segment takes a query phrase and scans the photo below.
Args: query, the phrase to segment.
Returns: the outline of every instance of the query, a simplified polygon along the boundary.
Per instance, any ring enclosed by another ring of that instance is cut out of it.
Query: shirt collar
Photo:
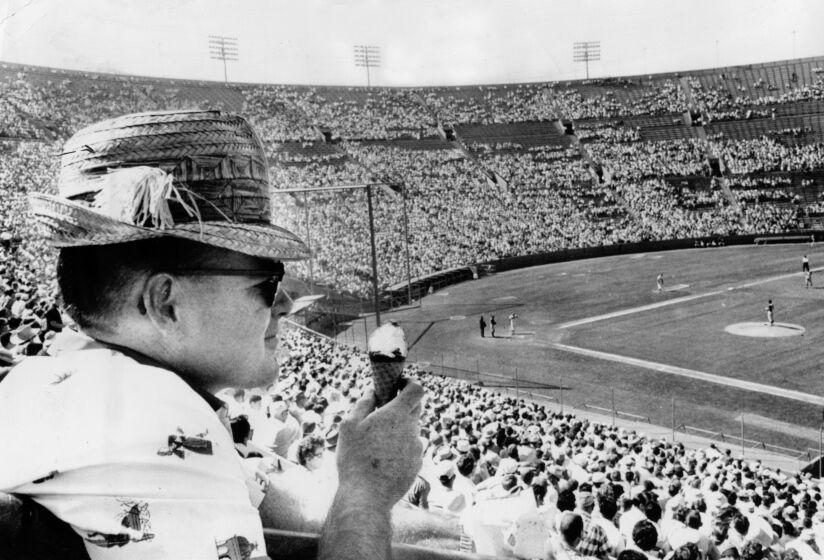
[[[98,340],[79,332],[68,329],[64,329],[61,333],[58,333],[49,349],[49,354],[57,355],[63,352],[97,349],[109,349],[125,355],[143,365],[164,369],[173,373],[183,381],[209,405],[215,412],[226,405],[223,401],[208,391],[192,383],[189,379],[165,364],[130,348]]]

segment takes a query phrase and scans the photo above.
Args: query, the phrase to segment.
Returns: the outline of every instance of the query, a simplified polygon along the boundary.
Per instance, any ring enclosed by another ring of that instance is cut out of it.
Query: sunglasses
[[[213,268],[199,268],[177,269],[170,271],[175,274],[198,276],[250,276],[267,277],[262,281],[254,286],[268,307],[274,307],[276,300],[279,287],[283,279],[285,272],[284,265],[278,261],[272,268],[260,269],[235,269]]]

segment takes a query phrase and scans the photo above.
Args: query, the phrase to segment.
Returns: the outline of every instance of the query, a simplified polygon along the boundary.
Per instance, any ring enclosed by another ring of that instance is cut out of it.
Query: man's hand
[[[340,428],[337,455],[339,486],[322,532],[318,556],[320,560],[385,560],[391,557],[391,508],[408,490],[420,468],[422,448],[418,436],[423,388],[417,383],[407,379],[405,385],[394,399],[376,411],[376,400],[373,391],[369,391],[355,406]]]
[[[421,467],[422,446],[418,438],[420,432],[419,421],[423,389],[417,382],[407,379],[404,386],[395,398],[377,411],[375,397],[371,390],[357,402],[350,414],[341,424],[337,454],[340,488],[344,491],[369,500],[371,507],[388,512],[410,487]]]

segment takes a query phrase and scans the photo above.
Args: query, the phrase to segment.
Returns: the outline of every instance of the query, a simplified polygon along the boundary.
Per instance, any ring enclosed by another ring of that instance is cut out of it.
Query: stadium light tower
[[[356,67],[365,67],[367,76],[367,86],[371,88],[371,80],[370,69],[373,68],[380,67],[380,47],[368,45],[354,45],[354,59]]]
[[[585,62],[586,68],[586,78],[589,79],[588,65],[590,61],[600,61],[600,41],[586,41],[584,42],[575,42],[573,45],[573,58],[574,62]]]
[[[209,35],[209,44],[210,58],[216,60],[222,60],[224,72],[224,82],[228,82],[226,61],[238,61],[238,41],[236,37],[230,37],[218,35]]]

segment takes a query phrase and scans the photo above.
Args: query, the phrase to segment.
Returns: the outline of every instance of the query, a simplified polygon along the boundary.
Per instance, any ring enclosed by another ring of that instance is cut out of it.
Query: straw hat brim
[[[44,193],[28,195],[34,213],[47,229],[50,242],[57,248],[115,244],[169,236],[181,238],[234,251],[256,257],[287,261],[304,259],[310,256],[308,248],[296,235],[281,227],[266,223],[211,221],[180,223],[165,229],[150,228],[133,225],[99,213],[79,203]]]

